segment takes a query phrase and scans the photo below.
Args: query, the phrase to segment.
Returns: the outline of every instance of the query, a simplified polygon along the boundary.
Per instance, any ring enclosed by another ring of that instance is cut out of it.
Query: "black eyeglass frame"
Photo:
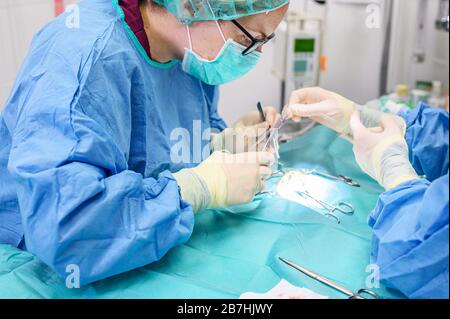
[[[271,40],[275,38],[275,32],[270,35],[262,39],[258,39],[256,38],[249,32],[239,23],[235,20],[231,20],[231,22],[243,32],[252,42],[252,44],[245,49],[242,53],[243,56],[248,55],[252,53],[267,43]]]

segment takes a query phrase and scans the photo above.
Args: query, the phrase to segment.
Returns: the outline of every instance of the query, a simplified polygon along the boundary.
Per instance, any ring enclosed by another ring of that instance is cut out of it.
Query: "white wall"
[[[381,15],[380,28],[369,28],[366,23],[369,14],[366,12],[368,1],[356,0],[352,1],[329,0],[324,37],[324,49],[323,53],[328,59],[327,71],[322,73],[320,86],[339,93],[359,103],[364,103],[371,99],[376,98],[380,95],[380,81],[383,47],[385,37],[384,16]],[[384,12],[384,0],[380,4],[380,14]]]

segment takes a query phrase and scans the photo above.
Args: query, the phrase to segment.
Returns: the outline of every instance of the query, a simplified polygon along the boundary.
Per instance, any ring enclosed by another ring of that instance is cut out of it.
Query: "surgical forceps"
[[[280,260],[291,267],[299,271],[313,279],[314,279],[348,296],[348,299],[382,299],[379,295],[372,291],[367,289],[359,289],[356,293],[318,274],[281,257],[279,257]]]
[[[360,187],[362,186],[351,178],[343,175],[334,176],[330,174],[325,173],[314,170],[304,170],[302,171],[306,174],[311,174],[323,177],[340,181],[345,183],[353,187]]]
[[[318,199],[313,196],[305,189],[301,191],[297,191],[297,194],[303,197],[307,197],[311,199],[322,207],[322,209],[326,210],[328,212],[324,215],[333,218],[338,222],[336,223],[340,224],[341,220],[340,219],[334,212],[338,212],[345,215],[353,215],[355,211],[353,206],[349,203],[345,202],[342,201],[337,203],[336,205],[332,205],[322,200]]]
[[[280,158],[279,153],[278,131],[284,123],[284,119],[282,118],[272,127],[268,130],[267,135],[267,141],[264,146],[263,145],[262,151],[266,151],[271,144],[277,160]],[[257,109],[260,115],[262,121],[264,122],[268,121],[265,113],[261,102],[257,102]]]
[[[274,149],[274,150],[277,160],[280,158],[279,152],[279,148],[278,133],[281,128],[287,121],[287,117],[283,116],[270,128],[266,143],[263,148],[263,151],[266,151],[271,144]]]

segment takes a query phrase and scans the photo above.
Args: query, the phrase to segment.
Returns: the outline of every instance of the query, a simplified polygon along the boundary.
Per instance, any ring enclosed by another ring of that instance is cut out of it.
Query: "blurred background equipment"
[[[279,27],[276,38],[274,40],[274,58],[273,73],[281,82],[281,100],[280,105],[284,105],[289,100],[289,96],[292,91],[299,88],[317,86],[319,83],[319,74],[322,39],[322,19],[319,17],[310,17],[304,16],[299,12],[291,11],[285,20]]]

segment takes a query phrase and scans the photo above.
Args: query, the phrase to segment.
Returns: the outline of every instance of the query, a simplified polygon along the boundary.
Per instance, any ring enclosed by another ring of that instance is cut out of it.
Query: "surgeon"
[[[362,169],[380,183],[387,190],[380,197],[369,218],[369,223],[373,230],[371,262],[379,266],[381,281],[387,286],[398,290],[410,298],[449,298],[449,124],[449,117],[447,112],[429,107],[421,102],[413,111],[403,107],[397,117],[367,110],[345,98],[335,93],[319,88],[307,88],[293,93],[285,115],[297,121],[304,117],[311,118],[341,134],[350,134],[353,139],[355,156]]]
[[[288,8],[289,0],[159,0],[149,1],[127,0],[88,0],[49,23],[36,34],[0,119],[0,243],[13,245],[31,252],[62,275],[66,275],[66,266],[79,266],[81,286],[160,260],[171,248],[187,242],[193,230],[194,214],[208,208],[218,208],[249,202],[263,186],[263,178],[269,174],[273,156],[270,152],[262,152],[258,137],[263,136],[279,115],[273,108],[265,108],[266,123],[257,111],[244,116],[229,129],[217,113],[218,86],[242,77],[256,65],[262,54],[262,46],[270,40]],[[226,143],[239,128],[244,142],[236,145]]]

